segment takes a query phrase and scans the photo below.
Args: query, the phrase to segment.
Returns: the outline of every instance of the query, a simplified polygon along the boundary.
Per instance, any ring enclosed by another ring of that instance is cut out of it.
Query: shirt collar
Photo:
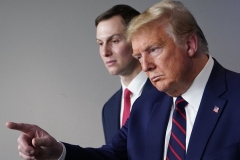
[[[200,105],[200,104],[204,90],[211,72],[214,64],[214,62],[211,56],[209,54],[209,58],[206,65],[205,66],[202,70],[197,76],[194,80],[192,84],[188,90],[183,94],[182,93],[182,97],[192,106],[195,107],[199,107]]]
[[[127,87],[123,84],[122,79],[121,82],[122,88],[124,91],[126,87],[127,88],[131,91],[133,95],[139,95],[141,93],[143,86],[145,83],[148,77],[147,76],[145,72],[141,71],[130,83]]]

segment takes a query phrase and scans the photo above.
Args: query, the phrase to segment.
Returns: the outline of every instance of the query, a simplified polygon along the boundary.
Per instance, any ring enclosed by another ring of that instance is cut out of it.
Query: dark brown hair
[[[100,22],[104,20],[106,20],[114,16],[120,16],[122,18],[124,26],[128,26],[129,22],[136,16],[140,14],[139,12],[130,6],[122,4],[118,4],[120,5],[116,5],[99,15],[95,20],[95,26],[97,27]]]

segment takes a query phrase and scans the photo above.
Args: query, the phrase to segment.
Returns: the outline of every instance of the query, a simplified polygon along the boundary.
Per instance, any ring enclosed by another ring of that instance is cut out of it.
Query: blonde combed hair
[[[202,31],[198,25],[195,19],[188,9],[184,7],[182,3],[178,1],[165,0],[156,4],[148,9],[132,20],[126,32],[126,36],[128,41],[131,41],[132,37],[138,33],[142,29],[147,28],[151,31],[151,23],[152,25],[161,24],[165,24],[165,28],[167,33],[172,36],[176,44],[180,44],[190,36],[194,34],[196,34],[198,38],[199,43],[198,46],[200,52],[203,52],[208,53],[208,44]]]

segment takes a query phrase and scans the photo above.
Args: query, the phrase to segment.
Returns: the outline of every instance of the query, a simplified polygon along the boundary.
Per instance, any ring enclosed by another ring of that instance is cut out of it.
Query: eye
[[[97,40],[97,44],[100,46],[104,45],[103,44],[102,42],[98,41]]]
[[[142,56],[138,54],[134,55],[133,57],[141,62],[141,60]]]
[[[117,39],[113,40],[110,42],[113,44],[118,44],[120,41]]]
[[[157,47],[152,47],[154,48],[150,48],[149,51],[151,53],[155,53],[159,51],[159,48]]]
[[[142,57],[139,56],[135,56],[133,57],[138,60]]]

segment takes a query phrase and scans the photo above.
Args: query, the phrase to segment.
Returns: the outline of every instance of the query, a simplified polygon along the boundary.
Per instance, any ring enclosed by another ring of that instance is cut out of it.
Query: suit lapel
[[[104,109],[103,112],[103,122],[104,132],[106,143],[110,141],[113,135],[119,130],[120,126],[120,120],[119,122],[120,117],[121,99],[122,90],[121,87],[110,101],[108,101],[107,106],[104,106],[108,109]]]
[[[114,100],[112,104],[114,105],[112,106],[116,105],[118,107],[111,107],[113,108],[112,112],[113,111],[112,113],[109,113],[113,115],[113,117],[116,117],[111,120],[113,121],[109,123],[112,123],[112,126],[116,126],[116,132],[119,128],[120,130],[120,119],[121,105],[122,89],[122,87],[118,92],[118,94],[116,95]]]
[[[203,154],[204,150],[211,135],[216,125],[218,120],[220,117],[226,102],[226,100],[224,100],[215,96],[211,96],[209,93],[208,96],[206,94],[203,98],[204,103],[201,104],[194,124],[189,143],[188,147],[186,160],[195,160],[193,159],[199,160]],[[215,112],[214,107],[217,107]],[[212,99],[214,100],[208,100],[210,99],[208,98]]]
[[[226,103],[225,99],[220,98],[220,95],[225,91],[226,91],[225,79],[225,75],[224,74],[225,71],[215,60],[213,69],[206,86],[204,92],[198,112],[196,118],[192,131],[188,147],[187,153],[186,160],[197,160],[201,159],[201,158],[204,153],[205,148],[211,135],[214,130],[214,129],[217,124],[219,118],[220,118],[223,111]]]
[[[169,116],[172,104],[172,97],[170,97],[167,95],[166,95],[162,102],[158,102],[154,104],[153,110],[152,110],[147,129],[146,134],[146,155],[146,159],[156,160],[160,160],[163,158],[165,139],[165,135],[168,122],[169,118]],[[160,127],[155,127],[158,126]]]

